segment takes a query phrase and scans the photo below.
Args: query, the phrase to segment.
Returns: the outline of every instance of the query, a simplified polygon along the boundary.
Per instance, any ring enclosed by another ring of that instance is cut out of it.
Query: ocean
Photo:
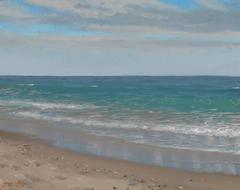
[[[157,147],[190,150],[194,150],[235,154],[240,154],[240,77],[210,77],[206,76],[196,77],[152,77],[136,76],[102,77],[38,77],[2,76],[0,79],[0,111],[10,117],[21,120],[27,119],[33,121],[42,122],[46,122],[53,125],[54,130],[64,129],[66,131],[73,130],[75,134],[81,134],[85,133],[98,137],[110,138],[122,140],[126,142]]]

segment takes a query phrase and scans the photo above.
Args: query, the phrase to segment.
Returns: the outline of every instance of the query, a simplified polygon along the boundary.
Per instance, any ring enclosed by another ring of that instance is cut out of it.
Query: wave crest
[[[75,124],[79,124],[83,125],[87,127],[100,127],[117,129],[136,130],[143,130],[151,132],[169,132],[174,134],[195,135],[202,136],[200,135],[207,136],[230,137],[240,137],[240,129],[238,126],[232,125],[231,126],[227,125],[215,126],[211,126],[211,124],[204,124],[194,125],[183,123],[174,123],[170,124],[156,123],[155,124],[151,123],[143,123],[142,121],[134,120],[128,120],[100,119],[96,119],[88,117],[80,116],[76,118],[72,117],[62,116],[52,116],[46,115],[36,112],[15,112],[14,114],[18,116],[40,120],[44,120],[52,122],[61,122]]]

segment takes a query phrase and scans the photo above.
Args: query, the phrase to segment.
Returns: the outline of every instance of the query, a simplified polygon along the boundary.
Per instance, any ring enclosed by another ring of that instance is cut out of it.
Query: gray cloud
[[[78,15],[69,15],[69,17],[63,17],[65,16],[57,17],[59,16],[44,18],[46,22],[60,23],[64,22],[66,23],[71,23],[76,26],[97,24],[98,25],[104,25],[115,26],[122,25],[133,26],[152,27],[156,27],[160,29],[164,29],[172,31],[180,31],[203,32],[211,32],[234,31],[240,31],[240,12],[238,11],[225,12],[213,10],[204,10],[192,12],[181,12],[165,10],[159,10],[152,8],[135,7],[131,7],[131,12],[125,14],[119,13],[107,18],[84,18]],[[146,15],[152,15],[150,16],[144,16]]]
[[[75,3],[74,8],[79,9],[83,9],[98,10],[100,12],[107,11],[111,11],[107,8],[102,6],[92,5],[91,5],[86,2],[84,3],[80,2],[76,4]]]
[[[52,0],[41,1],[37,0],[29,0],[29,2],[34,4],[53,8],[56,11],[51,14],[35,15],[31,15],[22,9],[17,11],[16,8],[9,7],[9,4],[0,7],[0,20],[14,21],[25,22],[35,22],[52,24],[67,25],[77,29],[82,28],[89,28],[95,25],[100,26],[104,27],[108,26],[109,29],[119,26],[123,26],[131,28],[137,26],[140,28],[155,28],[173,31],[196,32],[212,32],[235,31],[240,31],[240,11],[233,9],[229,9],[238,2],[232,0],[232,4],[228,4],[224,6],[216,1],[200,0],[196,1],[205,8],[199,8],[192,11],[184,11],[169,5],[158,3],[154,0],[146,1],[148,0],[139,0],[141,1],[133,0],[126,0],[119,2],[115,2],[115,0],[109,0],[111,1],[103,0],[97,1],[93,0],[89,1],[67,0],[62,1]],[[11,14],[11,8],[13,13],[18,13],[17,15]],[[1,8],[5,10],[5,12],[1,12]]]

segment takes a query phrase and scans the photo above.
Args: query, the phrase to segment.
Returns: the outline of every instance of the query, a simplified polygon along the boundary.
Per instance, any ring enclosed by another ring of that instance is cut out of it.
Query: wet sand
[[[240,175],[240,155],[231,153],[194,150],[154,146],[143,144],[129,142],[121,139],[94,135],[78,129],[73,128],[67,124],[61,123],[51,123],[40,120],[23,119],[7,116],[0,111],[0,130],[14,132],[14,133],[27,135],[32,138],[42,139],[52,145],[57,147],[75,151],[84,154],[89,154],[116,159],[133,161],[142,164],[155,165],[167,168],[171,168],[196,172],[206,172],[210,173],[215,172],[236,175],[236,174]],[[208,138],[214,138],[213,136]]]
[[[131,162],[111,159],[81,154],[67,150],[54,147],[44,141],[32,139],[26,136],[8,132],[0,131],[0,190],[14,189],[33,190],[37,189],[52,190],[65,190],[69,189],[74,190],[109,190],[113,189],[130,190],[173,190],[177,189],[196,190],[239,190],[240,184],[240,176],[227,175],[210,173],[201,173],[187,172],[178,170],[161,168],[161,167],[138,164]]]

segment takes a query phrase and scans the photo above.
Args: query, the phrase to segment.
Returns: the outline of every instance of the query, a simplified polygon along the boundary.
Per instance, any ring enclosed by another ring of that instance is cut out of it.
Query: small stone
[[[26,184],[24,181],[18,180],[15,182],[16,187],[21,188],[25,186]]]
[[[13,165],[11,168],[16,171],[18,171],[22,169],[20,168],[22,167]]]
[[[181,190],[185,188],[183,186],[179,186],[179,187],[177,188]]]
[[[7,164],[3,163],[1,163],[0,166],[0,168],[7,168],[9,166]]]
[[[135,183],[131,182],[127,185],[130,186],[132,186],[137,185]]]

